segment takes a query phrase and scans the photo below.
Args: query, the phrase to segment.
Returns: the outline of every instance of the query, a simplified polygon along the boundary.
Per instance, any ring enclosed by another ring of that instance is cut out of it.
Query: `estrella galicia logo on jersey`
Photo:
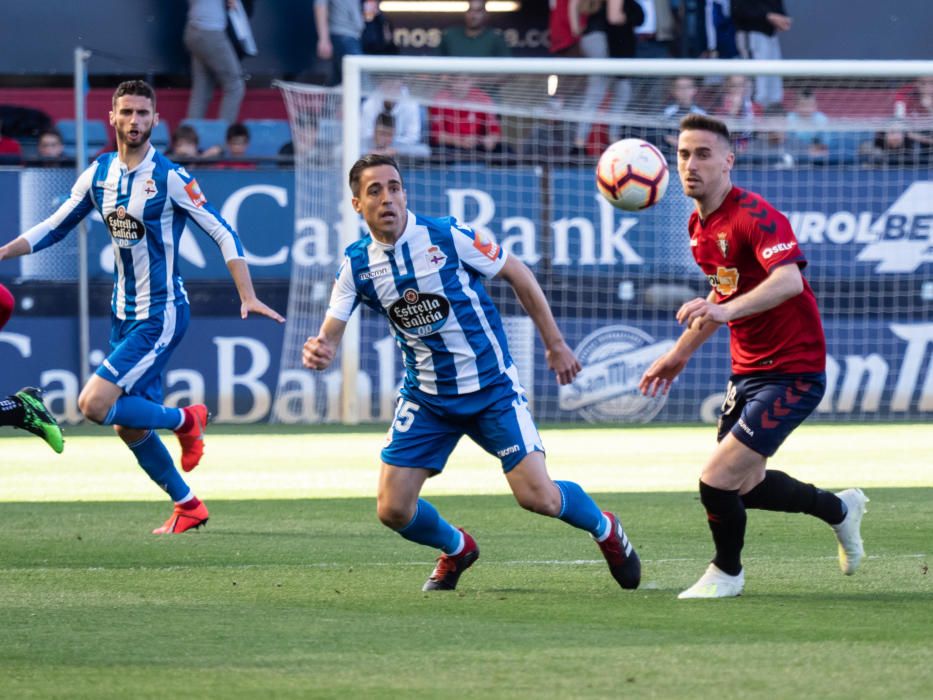
[[[145,227],[141,222],[127,213],[126,208],[122,205],[105,216],[105,221],[115,245],[121,248],[129,248],[137,244],[144,237]]]
[[[729,296],[737,291],[740,274],[736,268],[726,268],[718,265],[716,274],[711,274],[707,276],[710,284],[721,296]]]
[[[446,256],[438,246],[432,245],[425,251],[425,258],[429,265],[436,268],[442,267],[446,261]]]
[[[185,185],[184,188],[192,203],[197,207],[203,206],[207,201],[196,180],[193,179]]]
[[[659,412],[666,402],[666,394],[648,398],[640,394],[638,384],[645,370],[674,345],[674,340],[658,341],[638,328],[622,325],[601,327],[584,338],[574,351],[584,368],[571,384],[559,387],[559,407],[566,411],[576,411],[587,421],[593,423],[618,422],[647,423]]]
[[[400,331],[410,336],[423,337],[435,333],[441,329],[449,316],[450,307],[448,299],[438,295],[426,293],[420,293],[414,289],[407,289],[398,300],[389,307],[388,314],[391,321]]]

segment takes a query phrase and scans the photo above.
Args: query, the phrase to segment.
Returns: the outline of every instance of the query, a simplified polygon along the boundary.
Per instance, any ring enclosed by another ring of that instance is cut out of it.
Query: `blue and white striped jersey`
[[[494,241],[484,240],[468,227],[458,224],[454,218],[429,218],[408,212],[407,227],[394,246],[381,243],[369,235],[347,247],[336,281],[327,314],[342,321],[347,321],[360,301],[387,317],[403,356],[407,384],[433,395],[460,395],[480,390],[499,378],[512,364],[500,316],[482,284],[481,278],[495,276],[505,264],[506,254]]]
[[[97,209],[110,232],[115,258],[112,310],[122,320],[145,319],[162,311],[166,306],[187,303],[187,296],[178,269],[177,251],[179,240],[189,217],[211,236],[220,248],[225,260],[244,257],[242,245],[235,231],[206,200],[197,183],[182,167],[173,163],[151,147],[140,165],[129,171],[114,152],[104,154],[79,176],[67,201],[51,216],[23,234],[35,253],[63,239],[93,208]]]

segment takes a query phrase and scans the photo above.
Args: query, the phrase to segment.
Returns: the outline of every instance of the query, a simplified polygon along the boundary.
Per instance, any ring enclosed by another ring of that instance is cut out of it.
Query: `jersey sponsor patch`
[[[796,241],[791,241],[789,242],[782,242],[764,249],[761,254],[763,259],[767,260],[774,256],[775,254],[793,249],[796,245]]]
[[[444,297],[435,294],[421,293],[414,289],[407,289],[400,298],[388,308],[388,315],[393,324],[405,334],[416,337],[423,337],[435,333],[441,329],[449,316],[450,308],[449,301]]]
[[[122,204],[104,218],[114,244],[121,248],[129,248],[139,243],[145,234],[145,228],[143,223],[128,214],[125,208]]]
[[[495,261],[498,257],[500,249],[499,245],[493,241],[484,239],[481,234],[476,233],[474,237],[474,247],[482,254],[491,260]]]
[[[207,201],[196,180],[193,179],[185,185],[184,188],[194,206],[200,207],[204,205]]]
[[[738,288],[739,272],[737,268],[727,268],[719,266],[715,275],[708,275],[709,284],[721,295],[728,296],[736,292]]]

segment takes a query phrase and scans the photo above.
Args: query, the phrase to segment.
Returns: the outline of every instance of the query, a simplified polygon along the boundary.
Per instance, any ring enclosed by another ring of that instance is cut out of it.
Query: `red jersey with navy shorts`
[[[787,218],[757,194],[734,186],[719,208],[703,222],[695,210],[689,220],[690,244],[694,257],[715,291],[717,303],[724,304],[736,297],[749,292],[765,280],[773,269],[781,265],[796,264],[803,269],[806,261]],[[815,297],[805,278],[803,292],[773,308],[729,322],[733,374],[765,372],[793,374],[825,371],[826,348],[824,335]]]

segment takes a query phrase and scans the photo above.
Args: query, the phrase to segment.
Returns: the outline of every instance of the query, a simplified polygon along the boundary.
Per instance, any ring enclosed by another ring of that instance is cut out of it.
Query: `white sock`
[[[612,523],[609,517],[603,512],[603,527],[602,534],[594,538],[598,542],[602,542],[609,538],[612,533]]]

